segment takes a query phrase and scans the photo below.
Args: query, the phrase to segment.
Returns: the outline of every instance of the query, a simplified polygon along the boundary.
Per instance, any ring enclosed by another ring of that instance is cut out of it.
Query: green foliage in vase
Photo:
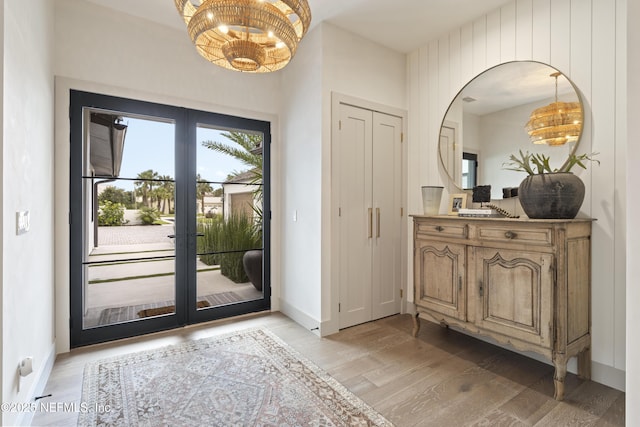
[[[585,154],[578,155],[570,154],[567,161],[559,168],[552,169],[550,165],[550,157],[544,154],[524,152],[520,149],[518,155],[512,154],[509,158],[510,161],[503,163],[503,169],[524,172],[530,175],[553,173],[570,172],[573,167],[577,165],[586,170],[586,161],[595,162],[599,164],[600,162],[594,158],[598,153]]]

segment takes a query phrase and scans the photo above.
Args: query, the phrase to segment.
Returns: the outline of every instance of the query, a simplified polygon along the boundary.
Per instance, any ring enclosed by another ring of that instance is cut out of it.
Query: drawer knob
[[[440,232],[444,230],[445,229],[441,226],[436,226],[435,229],[436,231]]]
[[[511,231],[507,231],[506,233],[505,231],[505,237],[508,239],[513,239],[517,237],[517,234]]]

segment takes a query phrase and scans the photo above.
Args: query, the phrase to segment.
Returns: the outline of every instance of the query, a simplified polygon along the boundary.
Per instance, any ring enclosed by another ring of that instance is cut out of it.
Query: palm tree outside
[[[239,146],[239,148],[224,142],[214,141],[203,141],[202,145],[207,148],[217,151],[235,158],[242,162],[258,175],[262,178],[263,161],[261,153],[259,152],[262,147],[263,137],[262,135],[243,133],[245,132],[230,131],[232,132],[223,132],[220,134]],[[236,174],[242,173],[238,171]]]
[[[205,196],[213,192],[212,186],[197,173],[196,180],[196,190],[197,196],[201,202],[201,213],[205,216]]]
[[[236,177],[238,184],[246,183],[246,174],[250,177],[249,185],[254,188],[252,199],[249,203],[256,216],[252,218],[241,211],[234,212],[232,208],[228,215],[220,223],[222,242],[230,240],[231,244],[227,250],[232,250],[221,257],[221,264],[227,264],[234,267],[234,271],[241,271],[241,281],[249,280],[258,291],[262,291],[263,259],[263,250],[259,248],[262,242],[262,227],[263,169],[263,158],[262,153],[263,135],[232,131],[230,132],[222,132],[221,135],[230,141],[225,142],[213,141],[203,141],[202,146],[237,159],[249,169],[242,171],[235,171],[227,177],[227,181],[232,181]],[[205,237],[212,228],[204,225],[203,226]],[[238,254],[237,249],[250,249]],[[225,268],[221,268],[222,275],[226,275]]]
[[[150,207],[150,199],[152,196],[152,192],[155,186],[154,180],[158,179],[158,173],[151,169],[138,173],[137,179],[134,183],[135,188],[135,194],[142,197],[142,204],[146,207]]]
[[[175,187],[172,176],[167,175],[163,175],[158,178],[163,181],[160,184],[161,193],[162,201],[162,208],[161,212],[166,213],[172,212],[171,203],[174,198],[174,191]]]
[[[202,146],[235,158],[240,161],[248,167],[248,171],[236,171],[228,177],[228,180],[246,172],[250,172],[252,176],[250,184],[258,186],[254,193],[254,197],[258,205],[251,208],[256,212],[259,228],[262,220],[262,202],[263,160],[262,151],[263,135],[234,131],[220,133],[220,134],[236,145],[229,144],[228,142],[210,141],[203,141]]]

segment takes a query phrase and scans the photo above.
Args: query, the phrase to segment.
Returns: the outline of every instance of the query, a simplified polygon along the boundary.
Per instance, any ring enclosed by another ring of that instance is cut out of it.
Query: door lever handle
[[[170,234],[172,235],[167,235],[167,237],[171,239],[175,239],[176,237],[176,235],[174,234]]]

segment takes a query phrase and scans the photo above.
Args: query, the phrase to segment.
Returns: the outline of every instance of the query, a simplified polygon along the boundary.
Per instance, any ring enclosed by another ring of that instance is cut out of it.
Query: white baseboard
[[[285,301],[281,299],[279,301],[280,311],[288,317],[305,328],[316,334],[320,337],[320,327],[321,325],[319,321],[294,307]]]
[[[37,378],[33,383],[28,393],[26,402],[32,403],[36,397],[41,396],[43,393],[47,382],[50,376],[56,357],[56,347],[54,341],[51,345],[45,360],[36,374]],[[16,419],[16,425],[21,426],[31,426],[35,412],[31,411],[25,411],[20,413]]]
[[[600,383],[624,392],[626,391],[626,372],[622,370],[596,362],[592,361],[592,368],[591,377],[593,381]]]

